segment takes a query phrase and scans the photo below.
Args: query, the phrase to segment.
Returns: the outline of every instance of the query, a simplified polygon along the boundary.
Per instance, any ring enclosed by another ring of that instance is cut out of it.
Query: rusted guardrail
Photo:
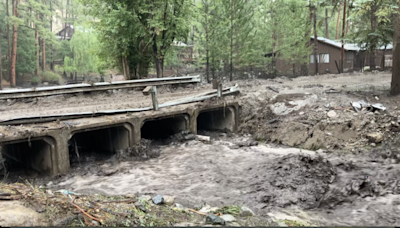
[[[0,91],[0,100],[8,99],[27,98],[48,96],[66,94],[85,92],[100,91],[129,88],[151,86],[156,86],[176,84],[197,83],[201,81],[200,76],[185,76],[183,77],[155,78],[149,79],[133,80],[113,82],[101,82],[90,84],[77,84],[57,86],[41,87],[36,88],[4,90]]]

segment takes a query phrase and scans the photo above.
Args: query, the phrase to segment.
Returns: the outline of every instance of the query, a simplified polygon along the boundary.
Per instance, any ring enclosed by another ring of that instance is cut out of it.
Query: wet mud
[[[69,174],[56,178],[30,180],[35,184],[41,184],[54,190],[65,189],[79,193],[88,194],[98,193],[112,195],[139,194],[162,194],[175,196],[176,201],[188,207],[205,203],[215,206],[234,205],[245,205],[251,207],[261,216],[269,216],[274,213],[285,214],[304,220],[312,224],[331,226],[336,225],[397,225],[400,211],[400,183],[398,179],[400,168],[398,164],[388,164],[382,156],[371,161],[371,156],[376,155],[378,151],[363,155],[352,155],[340,156],[332,154],[320,154],[315,152],[293,148],[284,148],[266,144],[257,145],[245,142],[241,147],[234,146],[252,139],[228,136],[223,133],[215,133],[211,142],[203,142],[196,140],[185,140],[161,146],[144,141],[141,149],[131,149],[132,154],[116,155],[106,160],[74,165]],[[350,214],[353,220],[348,220]]]

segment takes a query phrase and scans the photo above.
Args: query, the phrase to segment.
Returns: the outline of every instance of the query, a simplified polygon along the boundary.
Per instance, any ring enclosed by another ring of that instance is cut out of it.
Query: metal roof
[[[336,47],[340,48],[342,47],[342,43],[339,41],[332,40],[322,37],[317,37],[318,41],[320,41],[331,45]],[[352,43],[345,43],[344,45],[344,49],[350,51],[358,51],[366,49],[362,46],[360,47],[358,44]],[[386,48],[387,49],[393,49],[393,45],[392,44],[388,44]],[[386,47],[382,46],[377,49],[379,50],[384,50],[385,48]],[[310,37],[313,39],[314,39],[314,37]]]

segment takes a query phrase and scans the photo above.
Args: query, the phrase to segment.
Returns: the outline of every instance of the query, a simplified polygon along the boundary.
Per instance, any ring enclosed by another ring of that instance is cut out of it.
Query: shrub
[[[59,84],[61,79],[61,76],[51,71],[43,71],[45,72],[41,72],[41,76],[42,82],[48,82],[52,84]]]
[[[38,84],[40,82],[40,78],[37,76],[33,76],[31,79],[31,83],[34,84]]]

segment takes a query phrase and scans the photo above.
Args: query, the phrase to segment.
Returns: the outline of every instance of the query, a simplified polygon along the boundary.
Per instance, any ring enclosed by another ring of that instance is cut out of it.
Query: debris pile
[[[0,204],[2,213],[7,214],[10,207],[5,205],[12,204],[16,210],[29,211],[32,215],[25,214],[24,216],[35,216],[34,220],[29,223],[32,226],[86,226],[95,227],[104,226],[108,227],[115,226],[183,226],[202,226],[205,224],[220,225],[241,226],[251,225],[264,226],[272,225],[270,220],[257,218],[255,213],[249,208],[244,206],[242,207],[233,205],[220,208],[216,207],[212,207],[206,204],[197,209],[187,208],[174,202],[174,197],[163,195],[156,195],[152,197],[148,195],[134,195],[128,194],[124,196],[85,195],[65,190],[54,191],[41,187],[33,186],[28,182],[24,184],[19,183],[11,184],[0,184]],[[3,218],[0,213],[0,226],[14,226],[17,224],[15,218]],[[21,216],[14,211],[16,216]]]
[[[274,206],[285,207],[292,205],[297,205],[304,208],[309,209],[318,207],[318,203],[329,188],[329,185],[334,182],[336,175],[335,169],[329,161],[319,156],[313,156],[301,154],[291,154],[280,158],[272,167],[264,166],[265,172],[259,173],[252,178],[252,192],[249,193],[265,207],[270,207]]]

